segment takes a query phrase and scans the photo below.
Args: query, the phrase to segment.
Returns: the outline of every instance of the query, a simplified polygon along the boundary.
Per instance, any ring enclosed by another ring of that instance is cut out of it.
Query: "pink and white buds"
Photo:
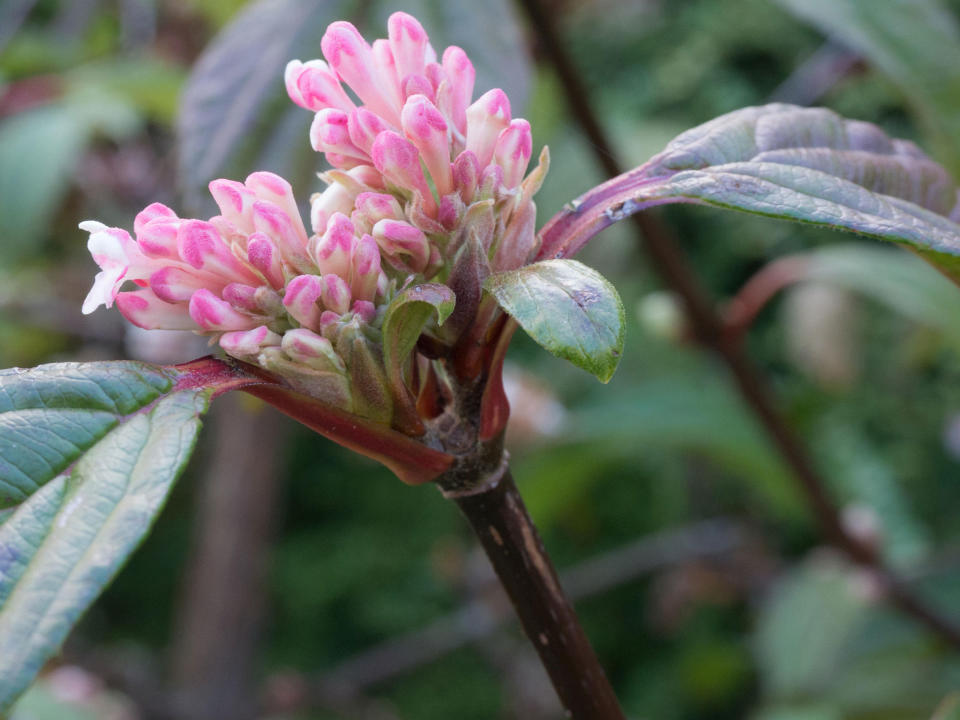
[[[314,260],[317,267],[324,275],[333,274],[348,277],[350,269],[351,257],[355,240],[355,229],[349,218],[340,213],[335,213],[328,222],[326,231],[317,241],[314,252]]]
[[[436,204],[424,177],[420,163],[420,155],[417,149],[411,142],[392,131],[385,131],[378,136],[372,148],[371,153],[374,165],[383,175],[387,182],[400,189],[409,190],[419,194],[429,211],[436,211]]]
[[[408,99],[403,109],[401,117],[404,131],[408,139],[417,147],[430,174],[438,194],[442,197],[453,190],[453,184],[450,157],[450,140],[447,123],[442,114],[425,95],[414,95]]]
[[[284,77],[288,94],[293,102],[309,110],[317,111],[331,107],[348,112],[354,109],[355,105],[343,89],[339,80],[323,60],[312,60],[304,64],[297,60],[292,60],[286,66]]]
[[[509,124],[511,120],[510,102],[502,90],[494,89],[489,91],[466,109],[466,149],[474,153],[481,168],[486,167],[491,161],[496,142],[500,134]]]
[[[339,78],[346,82],[362,101],[374,112],[380,115],[392,124],[397,124],[399,109],[399,93],[391,93],[389,83],[382,82],[378,74],[371,49],[353,25],[347,22],[339,21],[331,24],[322,38],[321,45],[324,56]]]
[[[394,12],[388,20],[388,31],[389,43],[396,66],[397,75],[401,80],[410,75],[423,75],[425,68],[425,55],[428,43],[428,37],[420,23],[409,14],[401,12]]]
[[[250,361],[256,361],[257,356],[266,348],[280,345],[283,338],[278,334],[272,331],[266,326],[262,325],[250,330],[225,332],[220,338],[219,343],[225,352],[231,356]]]
[[[417,273],[425,271],[430,259],[430,245],[425,234],[417,228],[406,222],[385,219],[376,223],[373,229],[373,236],[391,265],[402,271]]]
[[[441,108],[453,122],[454,126],[461,135],[465,137],[467,132],[466,111],[473,93],[475,78],[475,69],[466,54],[460,47],[450,46],[443,53],[442,66],[445,76],[445,82],[440,85],[442,89],[438,90],[438,102]]]
[[[293,278],[287,286],[283,300],[283,304],[292,318],[296,320],[300,325],[309,328],[318,326],[321,313],[323,309],[320,304],[321,293],[323,285],[323,277],[316,275],[303,275]]]
[[[512,121],[508,127],[502,131],[497,140],[494,150],[494,159],[497,165],[503,169],[504,176],[503,181],[506,187],[514,188],[519,185],[526,171],[532,152],[532,141],[530,125],[526,120],[518,119]]]
[[[329,340],[305,328],[298,328],[286,332],[282,339],[282,349],[293,361],[301,363],[318,370],[346,373],[346,368],[342,360],[337,354]]]

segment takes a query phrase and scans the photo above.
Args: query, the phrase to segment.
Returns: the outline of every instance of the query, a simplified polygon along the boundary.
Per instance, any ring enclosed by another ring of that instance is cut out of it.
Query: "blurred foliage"
[[[751,526],[755,540],[723,562],[683,561],[584,601],[577,608],[631,717],[759,720],[926,720],[960,679],[957,660],[915,627],[878,603],[871,582],[817,549],[820,539],[780,462],[714,360],[683,343],[683,326],[668,311],[658,325],[629,311],[624,361],[607,387],[518,337],[510,358],[549,384],[567,410],[557,433],[512,448],[516,474],[548,546],[562,568],[608,552],[647,534],[720,514]],[[250,16],[288,22],[240,0],[54,0],[0,3],[0,365],[116,356],[126,342],[122,326],[108,313],[81,318],[77,310],[94,270],[75,223],[89,217],[131,227],[133,214],[155,199],[186,211],[197,198],[178,196],[174,118],[196,59],[231,41],[231,22]],[[844,506],[867,509],[875,518],[889,558],[947,609],[959,607],[960,339],[956,290],[924,265],[900,251],[847,245],[836,233],[702,209],[675,207],[664,214],[710,287],[723,299],[776,257],[810,251],[817,271],[805,283],[840,288],[855,320],[836,329],[854,351],[848,382],[827,384],[790,349],[812,345],[817,323],[791,323],[791,300],[761,313],[747,341]],[[715,115],[766,101],[828,43],[847,43],[865,59],[830,78],[819,102],[932,150],[959,148],[960,107],[945,80],[956,72],[950,42],[960,3],[922,3],[924,10],[893,21],[902,42],[877,42],[898,3],[869,3],[868,23],[835,21],[856,1],[779,4],[773,0],[563,0],[551,4],[598,109],[627,162],[637,164],[659,149],[670,137]],[[303,431],[298,431],[285,460],[288,467],[271,571],[270,623],[261,669],[265,677],[291,668],[311,673],[333,669],[352,654],[428,624],[463,603],[472,562],[470,541],[462,522],[432,488],[404,488],[383,470]],[[256,98],[247,96],[241,69],[270,63],[279,71],[289,54],[318,57],[323,12],[357,19],[379,36],[389,10],[407,9],[422,17],[437,44],[455,41],[489,66],[484,84],[504,84],[533,125],[535,145],[550,144],[553,167],[538,200],[543,222],[565,202],[604,178],[569,116],[554,73],[540,61],[535,33],[513,21],[506,0],[494,4],[440,0],[309,3],[317,15],[295,35],[278,28],[249,50],[239,73],[220,90],[225,102],[242,98],[253,114],[236,126],[235,141],[217,135],[221,116],[237,111],[227,103],[212,113],[205,137],[230,151],[204,168],[194,167],[187,184],[298,162],[304,178],[316,169],[304,132],[310,115],[283,101],[282,77],[265,71]],[[67,652],[117,654],[131,647],[164,664],[186,563],[203,452],[176,490],[154,533],[77,631]],[[473,646],[366,691],[405,719],[511,717],[510,671]],[[661,285],[645,263],[628,226],[609,229],[580,258],[613,280],[628,310],[644,304]],[[22,708],[42,718],[42,686]],[[949,11],[952,20],[923,28],[924,19]],[[784,7],[823,8],[801,20]],[[317,186],[312,181],[296,188],[303,199]],[[335,718],[333,713],[303,713],[302,718]]]

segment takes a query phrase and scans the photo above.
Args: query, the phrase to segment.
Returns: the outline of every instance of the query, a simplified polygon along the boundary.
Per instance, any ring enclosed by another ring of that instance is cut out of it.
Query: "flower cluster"
[[[439,61],[418,21],[399,12],[389,19],[389,38],[368,45],[350,23],[332,23],[320,43],[326,60],[292,61],[286,69],[286,88],[296,103],[316,113],[309,139],[334,168],[322,176],[329,187],[311,198],[310,231],[304,225],[289,183],[272,173],[254,172],[244,183],[216,179],[209,186],[221,214],[206,221],[180,218],[168,207],[154,203],[136,216],[133,234],[89,220],[80,226],[90,233],[88,248],[101,269],[83,307],[84,314],[115,302],[126,319],[143,328],[188,329],[210,335],[227,354],[285,376],[296,388],[343,409],[388,423],[393,417],[383,358],[381,330],[385,311],[398,292],[412,283],[434,280],[455,286],[458,263],[471,262],[474,276],[525,265],[536,252],[534,196],[546,171],[545,153],[537,170],[524,180],[532,149],[529,123],[511,117],[509,102],[502,90],[491,90],[472,103],[474,69],[462,49],[450,46]],[[444,342],[457,342],[448,332]]]
[[[417,19],[399,11],[388,19],[388,37],[368,44],[352,24],[338,21],[330,25],[320,43],[326,60],[290,61],[284,74],[288,94],[295,103],[315,113],[310,133],[311,144],[337,170],[325,175],[331,185],[318,202],[320,207],[332,206],[372,191],[380,191],[379,200],[394,198],[388,224],[380,229],[396,244],[428,241],[426,256],[441,260],[441,265],[410,266],[427,276],[454,258],[466,239],[463,230],[470,228],[487,253],[492,271],[511,269],[526,263],[535,252],[534,206],[531,200],[546,172],[545,154],[539,168],[524,181],[532,150],[531,125],[525,120],[512,118],[509,100],[501,89],[492,89],[473,102],[475,70],[462,48],[450,46],[439,59]],[[356,103],[342,86],[346,84],[361,104]],[[382,248],[390,248],[383,236],[377,236]],[[314,217],[322,223],[323,209]]]

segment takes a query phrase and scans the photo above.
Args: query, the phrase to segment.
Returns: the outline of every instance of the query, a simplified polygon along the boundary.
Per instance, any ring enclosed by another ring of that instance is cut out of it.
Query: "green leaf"
[[[415,434],[422,432],[422,426],[414,407],[414,401],[406,380],[409,374],[407,361],[417,342],[432,317],[436,315],[436,327],[442,326],[454,310],[456,299],[452,290],[448,286],[431,283],[422,283],[407,288],[395,296],[386,310],[382,327],[384,364],[395,403],[395,413],[394,424],[405,431]]]
[[[649,206],[674,202],[691,202],[835,228],[906,245],[956,280],[960,282],[960,232],[957,188],[945,170],[922,153],[913,143],[888,138],[880,129],[868,123],[848,120],[826,109],[776,104],[737,110],[681,134],[648,163],[586,194],[554,219],[542,231],[541,257],[569,256],[602,228]]]
[[[382,328],[385,366],[390,370],[400,367],[412,351],[430,318],[435,315],[437,328],[442,325],[454,310],[456,299],[452,290],[448,286],[432,283],[421,283],[409,287],[396,295],[386,310]]]
[[[937,155],[955,172],[960,171],[960,28],[954,16],[937,0],[780,0],[781,4],[797,16],[859,52],[897,84],[920,119]]]
[[[608,382],[616,369],[622,354],[624,335],[624,308],[615,288],[599,273],[576,260],[544,260],[515,270],[491,275],[484,285],[506,312],[516,319],[531,337],[550,352],[597,376],[603,382]]]
[[[64,640],[73,625],[142,540],[191,454],[204,412],[214,390],[237,386],[239,376],[215,361],[201,361],[190,367],[163,369],[136,362],[67,363],[0,372],[0,505],[4,509],[0,517],[0,712],[8,708]]]
[[[327,25],[334,21],[366,19],[359,26],[369,41],[386,35],[386,19],[396,4],[385,0],[363,3],[346,0],[260,0],[247,6],[215,37],[197,63],[184,90],[178,122],[179,150],[179,178],[185,198],[214,211],[205,187],[215,177],[241,178],[255,170],[270,170],[286,177],[296,188],[317,188],[315,173],[322,166],[321,156],[309,147],[308,132],[313,114],[295,105],[286,95],[283,73],[288,60],[321,58],[320,42]],[[477,95],[496,84],[509,94],[516,110],[525,102],[532,72],[519,27],[508,0],[489,0],[481,4],[467,0],[448,0],[442,3],[422,0],[405,3],[403,9],[419,18],[439,53],[448,45],[459,45],[468,53],[477,71]]]

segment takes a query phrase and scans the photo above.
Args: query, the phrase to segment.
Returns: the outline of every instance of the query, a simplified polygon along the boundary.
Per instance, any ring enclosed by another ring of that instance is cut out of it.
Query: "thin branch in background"
[[[484,583],[478,582],[472,593],[474,599],[459,609],[415,631],[392,638],[373,648],[346,660],[301,688],[302,696],[283,709],[329,706],[333,702],[348,702],[370,688],[410,673],[422,666],[432,663],[465,646],[483,641],[514,618],[508,600],[491,572]],[[599,595],[664,568],[696,560],[726,556],[747,544],[748,533],[739,525],[725,519],[714,519],[648,536],[583,562],[561,574],[561,581],[573,602]],[[267,697],[267,710],[276,710]]]
[[[877,577],[889,600],[904,613],[911,616],[953,647],[960,649],[960,627],[919,598],[886,568],[876,551],[848,533],[822,479],[806,450],[777,408],[763,377],[743,349],[742,344],[729,333],[713,302],[672,234],[650,212],[634,216],[639,242],[662,278],[683,301],[694,336],[701,344],[715,352],[727,366],[743,399],[762,425],[802,490],[827,540],[846,554],[856,563],[872,571]],[[611,142],[595,113],[587,88],[561,40],[552,14],[547,11],[541,0],[517,0],[528,18],[542,49],[558,76],[569,108],[590,141],[597,163],[610,175],[620,175],[622,170]]]

